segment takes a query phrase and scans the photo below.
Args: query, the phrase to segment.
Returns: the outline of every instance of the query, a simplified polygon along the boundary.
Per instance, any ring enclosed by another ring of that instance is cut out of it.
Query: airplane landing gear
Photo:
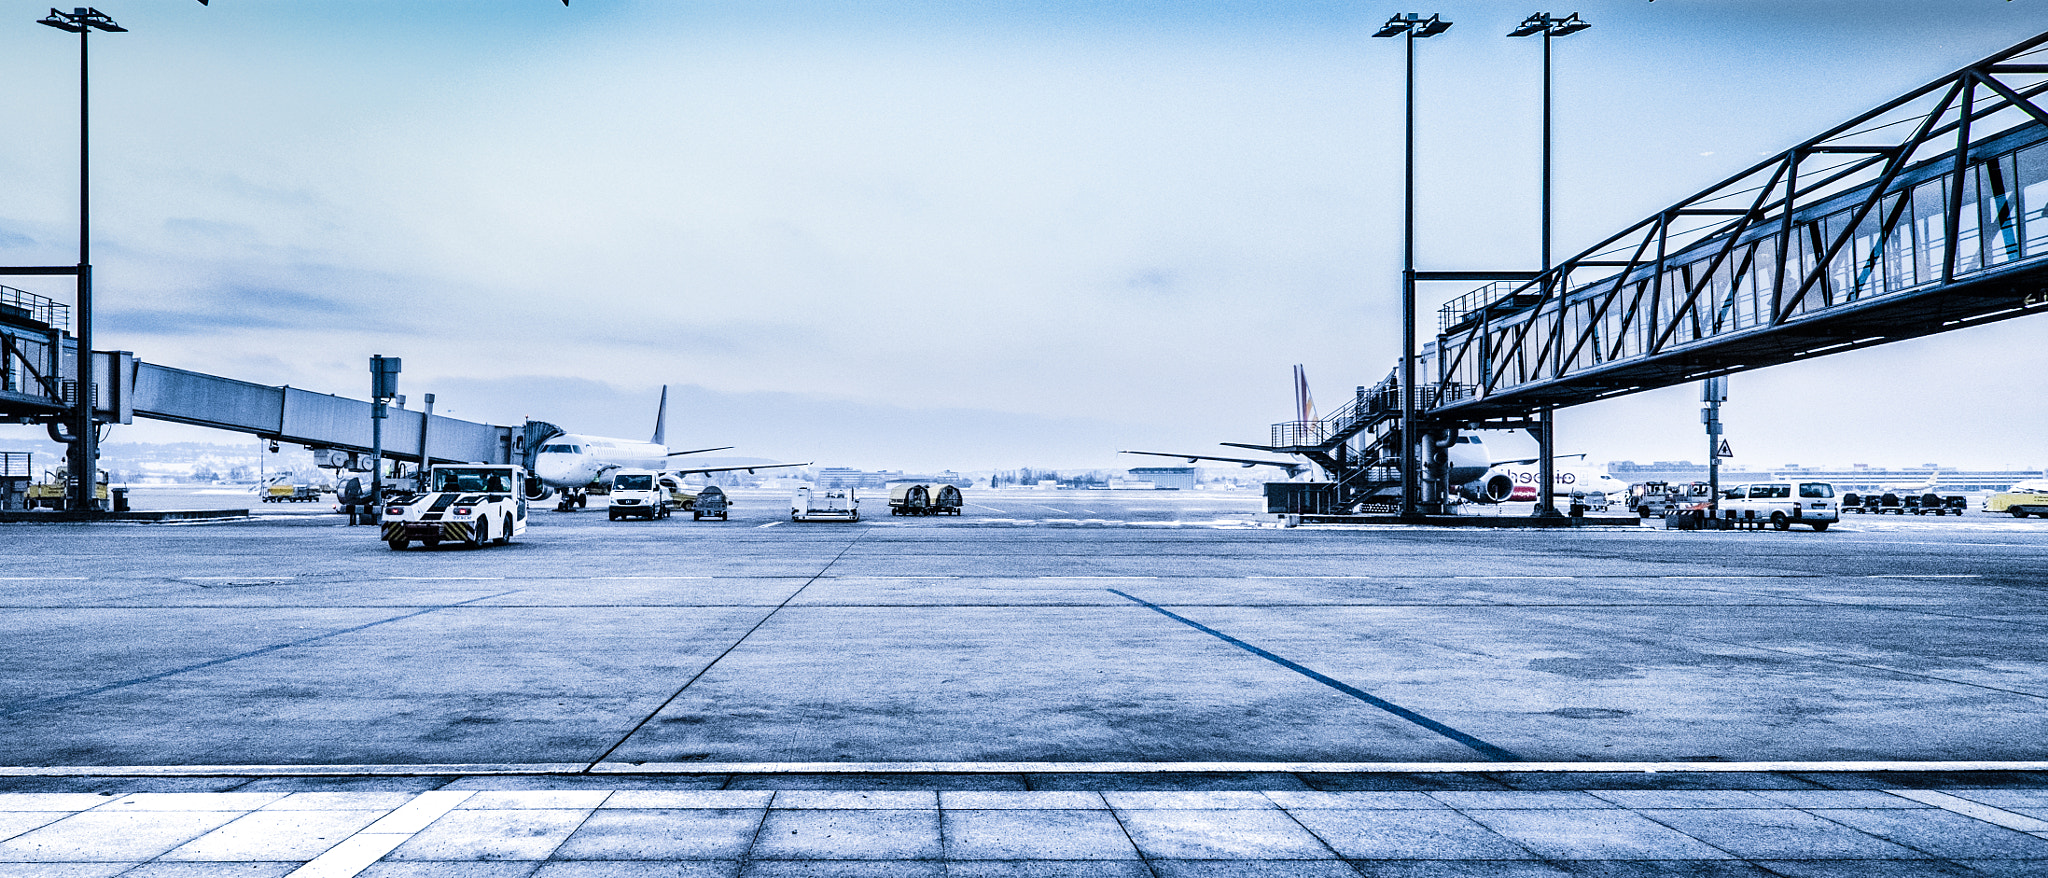
[[[573,491],[565,489],[559,493],[559,497],[556,507],[556,511],[567,512],[580,508],[586,508],[588,503],[587,494],[582,491]]]

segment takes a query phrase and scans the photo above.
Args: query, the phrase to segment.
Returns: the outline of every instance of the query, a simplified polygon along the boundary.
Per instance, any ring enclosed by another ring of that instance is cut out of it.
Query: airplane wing
[[[1265,465],[1281,468],[1292,478],[1309,465],[1285,461],[1256,460],[1211,456],[1139,451],[1120,451],[1119,453],[1136,454],[1186,459],[1190,463],[1202,460],[1237,463],[1245,467]]]
[[[726,450],[733,448],[733,446],[698,449],[692,450],[667,452],[667,456],[671,457],[709,452],[713,451]]]
[[[810,462],[799,463],[741,465],[705,468],[673,469],[665,471],[678,475],[703,474],[744,470],[751,474],[756,470],[763,469],[810,466]]]

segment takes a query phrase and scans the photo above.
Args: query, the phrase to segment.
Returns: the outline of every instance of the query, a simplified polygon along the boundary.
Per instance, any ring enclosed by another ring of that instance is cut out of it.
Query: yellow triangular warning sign
[[[1717,457],[1730,458],[1734,456],[1729,440],[1723,439],[1720,444],[1715,453]]]

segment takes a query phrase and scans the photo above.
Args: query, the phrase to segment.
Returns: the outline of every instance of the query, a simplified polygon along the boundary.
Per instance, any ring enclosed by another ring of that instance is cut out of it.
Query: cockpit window
[[[543,446],[539,449],[539,453],[549,453],[578,454],[583,453],[582,447],[570,444],[551,444]]]

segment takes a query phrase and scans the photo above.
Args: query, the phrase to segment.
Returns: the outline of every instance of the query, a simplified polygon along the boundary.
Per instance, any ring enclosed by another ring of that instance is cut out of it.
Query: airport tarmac
[[[1100,792],[1077,806],[1056,797],[957,806],[963,811],[1031,810],[1047,833],[1119,831],[1133,851],[1066,871],[965,869],[975,830],[940,798],[907,800],[906,832],[937,844],[879,857],[717,855],[725,874],[778,874],[812,860],[886,860],[897,874],[1125,874],[1238,874],[1253,859],[1295,864],[1273,874],[1390,873],[1417,858],[1354,856],[1337,839],[1370,822],[1446,821],[1440,857],[1485,874],[1559,874],[1613,861],[1715,863],[1713,874],[1873,874],[1776,870],[1768,861],[1886,863],[1899,874],[2040,874],[2048,869],[2048,727],[2043,558],[2048,523],[1998,517],[1849,519],[1830,532],[1671,532],[1652,527],[1565,531],[1453,531],[1389,526],[1277,527],[1254,492],[970,491],[964,517],[896,518],[873,496],[860,523],[790,523],[785,492],[736,490],[733,521],[607,521],[602,512],[535,509],[527,534],[509,547],[394,551],[319,505],[259,505],[250,521],[178,525],[25,525],[0,529],[0,636],[0,789],[16,795],[301,792],[386,796],[340,809],[377,813],[342,839],[437,790],[777,789],[776,798],[727,803],[757,830],[780,820],[786,791]],[[99,808],[90,799],[46,799],[43,812],[1,795],[0,864]],[[161,806],[219,816],[180,824],[146,863],[278,805],[274,799]],[[1428,792],[1426,819],[1385,799],[1293,799],[1276,793]],[[608,799],[585,796],[562,808],[555,858]],[[1259,798],[1123,799],[1115,792],[1257,793]],[[1770,789],[1862,791],[1791,802],[1750,798]],[[346,874],[487,874],[403,871],[371,857]],[[1481,803],[1436,794],[1461,790],[1514,794]],[[1782,839],[1774,854],[1739,842],[1760,832]],[[1353,812],[1360,823],[1335,824],[1299,809]],[[1978,838],[1975,853],[1913,838]],[[1197,857],[1188,838],[1238,837]],[[865,804],[833,800],[853,828]],[[1619,802],[1612,789],[1674,793]],[[1661,806],[1729,813],[1649,815]]]

